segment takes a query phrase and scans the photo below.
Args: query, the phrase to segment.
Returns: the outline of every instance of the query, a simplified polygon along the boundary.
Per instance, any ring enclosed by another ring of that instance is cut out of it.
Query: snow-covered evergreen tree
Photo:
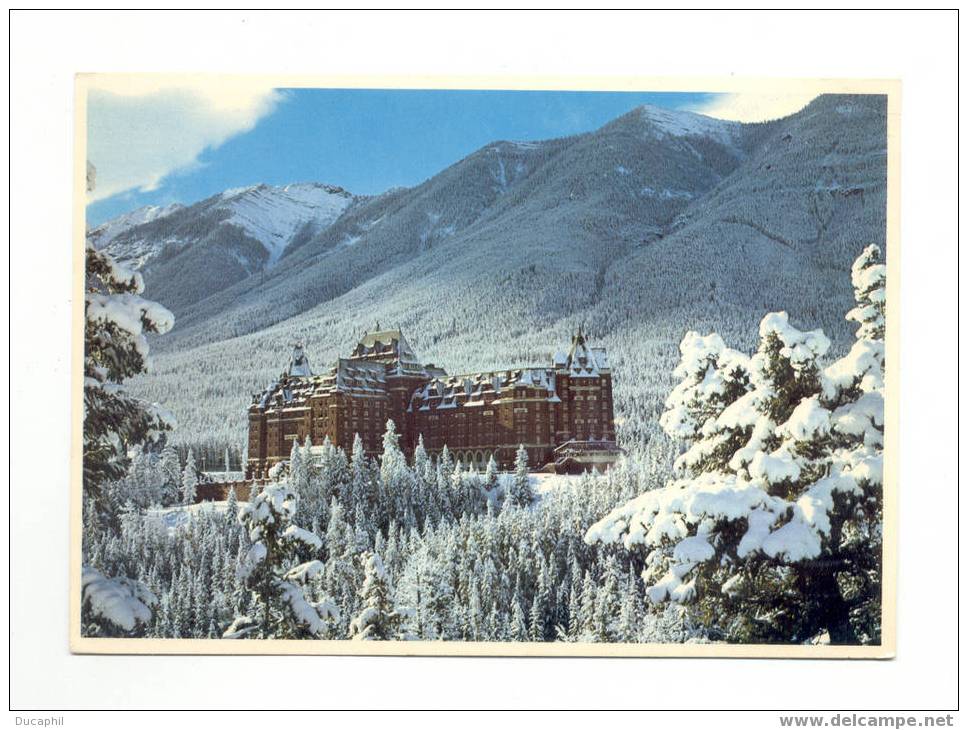
[[[391,599],[391,588],[382,560],[377,553],[367,552],[361,556],[365,572],[364,582],[360,594],[363,608],[350,625],[351,638],[355,640],[390,640],[398,638],[402,616],[396,612]]]
[[[620,584],[620,577],[615,556],[611,556],[606,560],[603,582],[597,589],[594,606],[593,633],[595,640],[601,642],[608,642],[617,640],[618,626],[621,607]]]
[[[106,483],[124,476],[130,464],[129,453],[133,447],[158,440],[163,433],[174,426],[174,418],[157,404],[149,404],[128,395],[123,385],[126,380],[147,370],[149,365],[147,333],[165,334],[173,326],[174,318],[165,307],[141,297],[144,287],[142,276],[118,264],[105,252],[97,251],[89,244],[86,249],[86,273],[84,355],[84,407],[83,480],[85,496],[94,502],[97,515],[112,522],[116,508],[103,495]]]
[[[251,544],[239,569],[239,577],[252,593],[256,609],[253,615],[238,616],[224,634],[225,638],[289,638],[322,637],[328,630],[328,624],[339,616],[333,602],[326,597],[312,595],[316,579],[324,573],[324,564],[317,559],[299,563],[296,557],[302,548],[317,551],[323,546],[319,537],[293,524],[298,498],[285,479],[269,484],[252,500],[240,510],[240,521],[247,531]]]
[[[553,638],[553,625],[550,619],[551,611],[551,587],[546,563],[542,562],[529,616],[529,636],[532,641],[544,641]]]
[[[484,489],[488,492],[492,492],[498,487],[499,473],[498,466],[492,454],[489,458],[485,468],[483,483]]]
[[[516,591],[512,599],[512,607],[510,621],[510,635],[512,641],[523,642],[531,640],[523,609],[522,609],[519,595]]]
[[[157,602],[155,595],[139,582],[125,577],[107,578],[93,567],[84,566],[82,570],[82,590],[81,611],[82,633],[86,636],[120,637],[140,635],[152,619],[152,608]]]
[[[110,256],[87,245],[85,286],[83,461],[84,540],[82,544],[82,632],[87,635],[139,635],[152,623],[151,607],[156,604],[155,596],[133,577],[136,571],[121,560],[114,560],[116,578],[101,571],[101,562],[109,562],[105,552],[118,544],[117,533],[121,526],[120,505],[130,497],[112,498],[109,485],[125,476],[131,462],[130,456],[146,444],[155,443],[175,425],[173,417],[156,404],[149,404],[126,394],[124,381],[147,370],[149,364],[147,333],[163,334],[172,328],[174,319],[167,309],[140,296],[144,288],[141,275],[117,264]]]
[[[886,294],[886,267],[881,261],[881,251],[878,246],[872,245],[867,247],[852,265],[851,278],[855,293],[856,307],[848,312],[847,319],[858,323],[859,327],[855,336],[860,340],[880,341],[885,339]]]
[[[715,341],[715,363],[708,353],[716,336],[701,338],[691,333],[683,340],[683,360],[677,373],[687,378],[673,393],[662,423],[671,434],[687,438],[692,445],[677,462],[678,477],[663,489],[648,492],[616,510],[590,528],[585,538],[591,543],[619,542],[643,552],[648,597],[654,602],[671,601],[694,605],[695,614],[736,641],[805,641],[825,631],[835,644],[878,641],[879,623],[883,421],[883,312],[876,305],[883,300],[884,270],[873,247],[865,250],[853,268],[858,306],[849,316],[862,324],[849,354],[824,368],[821,361],[830,344],[822,332],[797,330],[784,312],[768,314],[760,323],[760,348],[730,383],[723,375],[723,348]],[[730,353],[728,362],[746,363]],[[703,369],[692,367],[694,362],[707,362]]]
[[[625,643],[635,642],[641,629],[640,598],[630,575],[624,588],[616,633],[616,640]]]
[[[168,444],[162,450],[159,461],[159,469],[163,482],[163,489],[161,497],[161,504],[167,506],[175,504],[179,501],[181,494],[181,484],[182,470],[177,451],[172,445]]]
[[[454,600],[453,589],[448,579],[445,568],[431,553],[426,542],[416,539],[411,543],[409,557],[406,561],[396,588],[395,604],[403,617],[406,634],[417,639],[430,640],[443,638],[450,630],[450,611]]]
[[[189,450],[184,469],[182,473],[181,486],[181,499],[183,504],[189,505],[195,503],[198,480],[197,470],[193,452]]]
[[[233,524],[238,518],[238,500],[235,488],[231,487],[227,496],[224,520],[229,525]]]
[[[530,483],[527,451],[523,445],[519,445],[516,455],[514,475],[506,499],[505,504],[515,507],[523,507],[531,504],[534,498]]]

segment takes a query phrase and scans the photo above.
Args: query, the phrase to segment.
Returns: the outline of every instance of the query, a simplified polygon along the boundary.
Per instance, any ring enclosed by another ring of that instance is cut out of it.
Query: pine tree
[[[861,324],[850,353],[824,368],[821,361],[831,343],[820,330],[802,331],[791,325],[785,312],[767,314],[760,324],[760,346],[752,359],[730,358],[748,364],[732,384],[725,377],[719,340],[715,369],[693,367],[707,357],[709,339],[690,333],[683,342],[679,373],[687,377],[670,398],[662,423],[669,433],[687,438],[693,444],[677,462],[678,479],[613,511],[588,531],[588,542],[625,540],[627,546],[644,548],[646,594],[652,602],[672,601],[693,606],[693,615],[706,625],[716,625],[733,641],[806,641],[825,632],[832,643],[876,642],[879,638],[882,487],[884,333],[883,310],[885,272],[874,246],[862,252],[852,271],[858,305],[848,316]]]
[[[451,495],[450,477],[453,472],[453,464],[448,447],[444,444],[436,464],[435,483],[433,491],[434,497],[438,505],[441,517],[453,518],[455,513]]]
[[[486,475],[477,470],[473,463],[469,464],[467,478],[464,479],[466,512],[468,516],[480,514],[485,511],[485,507],[487,500],[487,496],[485,479]]]
[[[619,617],[621,601],[619,592],[620,588],[618,565],[614,556],[610,556],[606,562],[603,583],[598,589],[595,601],[594,628],[595,639],[600,642],[607,642],[614,641],[616,637],[616,630]]]
[[[482,640],[482,629],[485,619],[483,614],[478,579],[471,573],[470,584],[468,591],[466,625],[464,633],[467,640],[474,641],[478,641]]]
[[[299,492],[298,488],[305,477],[302,467],[301,449],[297,438],[294,438],[291,445],[288,466],[288,478],[290,483],[290,487],[298,496]]]
[[[530,637],[524,613],[521,606],[520,597],[516,590],[512,599],[512,608],[510,620],[511,624],[510,629],[510,637],[512,641],[521,642],[529,641]]]
[[[454,589],[449,579],[446,555],[439,557],[433,552],[430,546],[435,540],[434,535],[427,535],[427,541],[411,540],[409,552],[412,556],[407,562],[402,589],[403,605],[410,608],[420,628],[418,636],[423,639],[442,639],[452,631],[453,624],[449,611],[455,600]]]
[[[190,505],[194,503],[196,498],[196,490],[198,482],[196,466],[193,451],[189,450],[185,466],[182,474],[181,487],[181,496],[183,504]]]
[[[174,418],[158,406],[149,404],[128,395],[123,386],[124,381],[146,370],[148,363],[147,333],[165,334],[175,323],[172,314],[162,306],[141,297],[144,287],[142,276],[118,264],[105,252],[96,250],[88,243],[86,250],[86,291],[85,295],[83,477],[85,495],[93,501],[99,518],[114,526],[115,511],[104,493],[104,485],[124,477],[130,464],[129,453],[135,446],[155,442],[174,425]]]
[[[418,525],[422,526],[428,517],[433,517],[435,521],[439,518],[439,511],[435,500],[431,497],[435,475],[432,462],[425,448],[422,433],[418,438],[418,442],[414,450],[414,458],[412,471],[413,475],[413,501],[415,512],[417,516]]]
[[[381,514],[378,514],[379,496],[371,473],[369,460],[366,455],[362,439],[358,433],[354,437],[350,466],[352,476],[348,491],[349,493],[344,499],[346,506],[354,511],[356,504],[362,505],[365,512],[372,515],[379,525]]]
[[[227,496],[225,512],[223,516],[223,519],[227,527],[232,528],[236,524],[238,517],[238,502],[236,492],[234,487],[231,487]]]
[[[459,518],[459,516],[467,511],[465,483],[465,474],[461,460],[459,458],[455,463],[449,479],[450,489],[450,500],[452,504],[455,518]]]
[[[629,576],[623,594],[616,635],[618,642],[631,643],[636,641],[640,622],[639,606],[640,600],[631,575]]]
[[[580,597],[577,580],[575,578],[570,586],[568,602],[568,611],[567,636],[572,641],[576,640],[580,633]]]
[[[498,487],[499,473],[498,466],[492,454],[488,460],[485,470],[483,488],[488,492],[493,492]]]
[[[850,321],[858,322],[859,327],[855,336],[860,340],[881,341],[885,340],[886,290],[886,267],[881,261],[881,250],[877,245],[871,245],[866,248],[853,264],[851,272],[857,307],[848,312],[846,318]]]
[[[268,484],[253,500],[243,506],[240,512],[240,521],[247,531],[252,542],[239,569],[239,578],[251,592],[256,608],[255,615],[238,616],[224,634],[224,638],[299,638],[320,637],[327,632],[329,622],[337,619],[338,611],[329,599],[313,600],[307,596],[309,584],[324,572],[324,565],[317,559],[298,564],[297,555],[303,549],[318,551],[323,545],[317,536],[293,524],[298,498],[285,480]]]
[[[315,507],[315,503],[312,499],[310,483],[311,479],[309,457],[310,453],[309,448],[311,444],[307,436],[307,442],[305,447],[299,445],[298,440],[294,439],[290,450],[288,484],[298,498],[299,508],[295,517],[296,523],[307,527],[312,524],[312,515],[308,513],[308,509]]]
[[[544,615],[546,608],[540,596],[537,592],[533,599],[529,614],[529,627],[528,636],[530,641],[537,642],[544,641]]]
[[[531,609],[529,626],[531,641],[544,641],[550,638],[551,623],[549,619],[550,612],[550,592],[551,586],[546,562],[542,561]]]
[[[585,571],[582,585],[578,618],[577,634],[583,641],[591,641],[595,632],[596,605],[595,601],[597,588],[589,572]]]
[[[354,521],[353,551],[356,553],[362,553],[368,550],[372,547],[371,528],[361,506],[357,505]]]
[[[161,472],[162,486],[161,503],[165,506],[176,504],[181,496],[181,463],[178,458],[178,453],[173,446],[168,445],[162,450],[157,469]]]
[[[355,640],[390,640],[398,638],[401,621],[401,617],[394,609],[391,598],[391,590],[384,566],[380,557],[376,553],[368,552],[361,556],[365,572],[364,582],[360,594],[363,609],[350,625],[351,638]]]
[[[530,483],[528,468],[528,459],[527,450],[521,444],[516,455],[515,472],[509,493],[506,498],[505,504],[515,507],[522,507],[530,505],[533,500],[533,495]]]
[[[89,537],[100,530],[116,534],[120,527],[116,501],[111,498],[107,486],[125,475],[130,465],[129,454],[146,444],[157,443],[174,425],[174,418],[161,408],[128,395],[123,385],[126,380],[145,371],[148,365],[148,333],[164,334],[173,326],[174,318],[167,309],[140,296],[144,288],[142,276],[118,264],[106,253],[88,244],[85,251],[85,285],[83,462],[82,467],[84,517],[93,524],[83,526]],[[82,552],[81,630],[84,635],[117,636],[141,636],[152,623],[152,608],[158,601],[140,582],[128,576],[108,577],[90,564],[95,557]],[[99,550],[102,540],[89,538],[84,542],[93,550]]]

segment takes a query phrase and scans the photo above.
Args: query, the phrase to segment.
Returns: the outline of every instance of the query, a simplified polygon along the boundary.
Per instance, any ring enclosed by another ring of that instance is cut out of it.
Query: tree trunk
[[[842,597],[835,573],[831,571],[823,574],[819,586],[820,590],[815,599],[823,602],[823,609],[824,623],[830,637],[831,645],[856,645],[858,641],[855,633],[850,623],[850,608],[847,602]]]

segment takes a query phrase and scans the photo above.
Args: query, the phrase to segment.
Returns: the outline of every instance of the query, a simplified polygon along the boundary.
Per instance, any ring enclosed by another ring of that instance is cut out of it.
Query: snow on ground
[[[577,475],[569,475],[542,473],[533,473],[529,475],[534,494],[541,495],[560,488],[574,486],[581,477]]]
[[[232,470],[231,471],[213,470],[204,470],[203,474],[207,477],[211,478],[212,481],[221,482],[234,482],[244,480],[245,476],[245,472]]]
[[[213,512],[217,514],[225,513],[228,503],[224,501],[211,501],[188,505],[180,505],[163,508],[151,508],[147,510],[148,517],[159,520],[168,529],[169,533],[173,533],[178,529],[186,525],[192,516],[205,512]]]

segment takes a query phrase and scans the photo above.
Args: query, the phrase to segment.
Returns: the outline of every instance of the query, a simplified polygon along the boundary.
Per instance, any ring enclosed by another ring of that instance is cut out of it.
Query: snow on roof
[[[461,405],[480,405],[487,396],[500,396],[503,390],[518,387],[534,388],[544,390],[550,399],[556,397],[555,370],[547,368],[522,368],[500,371],[489,371],[431,379],[425,385],[414,392],[412,399],[418,409],[423,409],[422,405],[429,402],[438,402],[437,408],[451,408]]]
[[[289,377],[311,377],[313,374],[310,367],[308,359],[304,353],[303,346],[299,343],[294,345],[292,353],[290,357],[286,372]]]
[[[424,367],[419,361],[411,346],[399,329],[386,329],[373,332],[365,332],[351,354],[352,358],[375,360],[394,363],[400,374],[426,374]]]
[[[565,371],[573,377],[597,377],[608,368],[607,354],[604,347],[588,347],[581,329],[573,339],[569,353],[557,352],[551,367],[527,367],[453,375],[433,365],[423,366],[416,361],[411,348],[399,329],[382,329],[369,333],[365,333],[349,358],[340,358],[322,374],[313,374],[301,344],[295,345],[287,369],[277,381],[252,398],[260,409],[305,407],[311,395],[340,391],[354,394],[375,395],[386,394],[388,378],[401,375],[420,376],[426,380],[413,394],[409,408],[421,410],[430,402],[437,408],[454,408],[474,402],[492,402],[501,396],[504,390],[524,388],[543,391],[549,401],[558,402],[556,373]]]
[[[595,348],[595,351],[587,347],[586,340],[580,327],[578,332],[572,339],[572,344],[563,368],[567,369],[572,377],[598,377],[601,369],[596,355],[599,351],[604,358],[604,348]]]
[[[608,360],[606,350],[604,347],[595,347],[591,348],[593,356],[600,370],[608,370],[609,368]]]

